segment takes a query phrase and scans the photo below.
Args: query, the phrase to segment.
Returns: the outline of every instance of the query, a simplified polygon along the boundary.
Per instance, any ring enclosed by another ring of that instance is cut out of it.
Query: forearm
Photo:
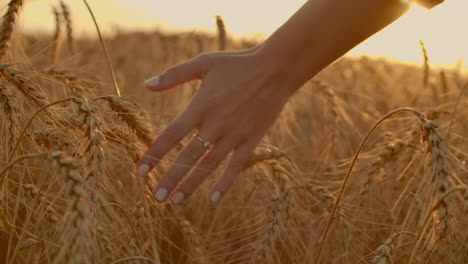
[[[288,79],[289,86],[297,88],[324,68],[352,48],[398,18],[408,10],[408,5],[398,0],[309,0],[281,27],[269,37],[258,52],[263,61],[268,64],[272,73]]]

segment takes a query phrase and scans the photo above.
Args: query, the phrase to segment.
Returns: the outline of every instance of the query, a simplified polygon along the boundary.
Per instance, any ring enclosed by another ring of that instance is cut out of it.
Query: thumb
[[[151,78],[145,81],[147,88],[153,91],[162,91],[173,87],[180,84],[196,79],[201,79],[205,74],[208,70],[209,60],[210,62],[209,55],[203,54],[196,57],[172,67],[167,70],[159,75]]]

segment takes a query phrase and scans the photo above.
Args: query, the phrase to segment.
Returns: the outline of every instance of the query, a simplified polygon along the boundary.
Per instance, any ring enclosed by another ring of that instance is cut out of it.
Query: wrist
[[[257,48],[253,54],[255,67],[261,68],[262,74],[266,77],[282,89],[290,96],[304,84],[311,76],[304,76],[303,71],[296,69],[299,65],[298,61],[281,55],[273,50],[270,50],[266,43],[261,45],[263,46]]]

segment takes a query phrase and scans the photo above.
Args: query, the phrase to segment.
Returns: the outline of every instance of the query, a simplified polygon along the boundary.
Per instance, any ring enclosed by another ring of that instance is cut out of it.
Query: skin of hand
[[[197,135],[213,144],[209,149],[205,148],[202,143],[197,137],[193,137],[176,158],[174,164],[160,180],[155,191],[155,196],[158,201],[165,201],[168,195],[172,193],[172,202],[177,204],[185,200],[220,163],[232,152],[230,159],[224,174],[214,188],[211,197],[212,202],[218,200],[227,190],[248,160],[250,154],[269,128],[277,118],[290,96],[294,93],[294,89],[284,80],[278,79],[271,75],[271,71],[267,65],[262,65],[256,49],[249,52],[220,52],[204,54],[174,67],[160,75],[155,79],[149,80],[147,86],[154,91],[159,91],[171,88],[178,84],[195,79],[203,79],[202,86],[191,100],[186,110],[169,124],[145,155],[142,164],[150,165],[141,171],[141,163],[139,173],[144,175],[174,146],[183,138],[194,130],[198,130]]]
[[[159,136],[137,164],[139,175],[144,176],[176,145],[186,136],[195,130],[197,135],[183,148],[171,167],[162,177],[155,188],[155,198],[162,203],[170,197],[174,204],[179,204],[188,198],[193,192],[219,165],[228,155],[232,153],[224,173],[212,190],[210,197],[211,201],[216,202],[224,195],[244,166],[253,150],[269,128],[275,121],[289,98],[305,82],[354,46],[395,20],[409,8],[399,0],[310,0],[292,17],[261,45],[251,50],[236,52],[221,52],[205,53],[171,68],[159,75],[149,79],[145,83],[150,90],[160,92],[192,80],[198,79],[202,80],[202,85],[198,92],[194,95],[186,109],[175,118]],[[202,145],[204,140],[211,143],[209,149]]]

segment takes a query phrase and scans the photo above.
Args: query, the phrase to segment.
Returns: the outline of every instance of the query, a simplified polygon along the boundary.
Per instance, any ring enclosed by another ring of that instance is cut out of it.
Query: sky
[[[215,30],[214,15],[221,15],[224,19],[230,34],[235,35],[253,34],[267,36],[272,33],[292,15],[306,0],[154,0],[153,0],[88,0],[95,13],[102,30],[108,33],[114,32],[117,27],[124,30],[151,30],[157,29],[184,30]],[[385,56],[395,59],[411,62],[422,62],[418,38],[424,41],[432,63],[438,65],[454,65],[458,59],[462,59],[468,63],[468,35],[465,30],[468,26],[468,0],[448,0],[430,11],[414,5],[411,10],[400,19],[353,49],[350,54],[366,54],[378,56]],[[58,0],[28,0],[20,17],[20,25],[24,30],[35,31],[52,31],[54,18],[51,13],[51,6],[57,5]],[[95,33],[91,18],[87,12],[82,0],[68,0],[74,21],[74,26],[79,35],[84,34]]]

